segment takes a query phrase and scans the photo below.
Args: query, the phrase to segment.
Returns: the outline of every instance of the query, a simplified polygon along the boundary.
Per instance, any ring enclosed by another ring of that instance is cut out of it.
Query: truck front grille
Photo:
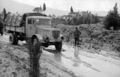
[[[53,32],[52,30],[52,35],[54,39],[58,39],[60,35],[60,31],[58,31],[54,30]]]

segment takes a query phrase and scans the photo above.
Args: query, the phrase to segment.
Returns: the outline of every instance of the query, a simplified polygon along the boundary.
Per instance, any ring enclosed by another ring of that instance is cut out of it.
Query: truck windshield
[[[28,19],[28,24],[32,24],[41,25],[51,25],[51,20],[49,19],[40,19],[30,18],[32,19]]]
[[[50,19],[35,19],[35,24],[38,25],[51,25],[51,23]]]

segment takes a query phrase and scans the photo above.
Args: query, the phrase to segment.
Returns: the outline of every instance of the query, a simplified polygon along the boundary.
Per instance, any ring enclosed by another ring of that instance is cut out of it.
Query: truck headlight
[[[64,40],[64,38],[65,37],[61,36],[61,40]]]

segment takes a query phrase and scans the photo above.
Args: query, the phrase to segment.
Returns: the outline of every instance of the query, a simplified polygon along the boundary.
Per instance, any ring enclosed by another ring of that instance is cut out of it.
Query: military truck
[[[10,35],[9,39],[10,43],[15,45],[18,44],[18,40],[24,41],[24,40],[28,41],[30,39],[33,46],[35,46],[38,42],[42,43],[42,46],[47,47],[50,45],[54,45],[56,49],[56,50],[61,51],[62,47],[62,42],[64,38],[63,37],[61,34],[59,29],[52,27],[52,23],[51,21],[52,19],[46,15],[45,14],[37,13],[26,13],[24,14],[22,15],[24,16],[16,15],[8,15],[5,22],[6,23],[6,27],[5,27],[7,32],[11,34]]]

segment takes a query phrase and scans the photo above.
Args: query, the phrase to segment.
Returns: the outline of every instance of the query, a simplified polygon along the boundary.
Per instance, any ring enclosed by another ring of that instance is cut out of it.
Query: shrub
[[[116,30],[120,28],[120,17],[118,13],[117,4],[117,2],[114,7],[113,11],[110,11],[106,17],[104,23],[106,29],[110,30],[112,27],[115,31]]]

